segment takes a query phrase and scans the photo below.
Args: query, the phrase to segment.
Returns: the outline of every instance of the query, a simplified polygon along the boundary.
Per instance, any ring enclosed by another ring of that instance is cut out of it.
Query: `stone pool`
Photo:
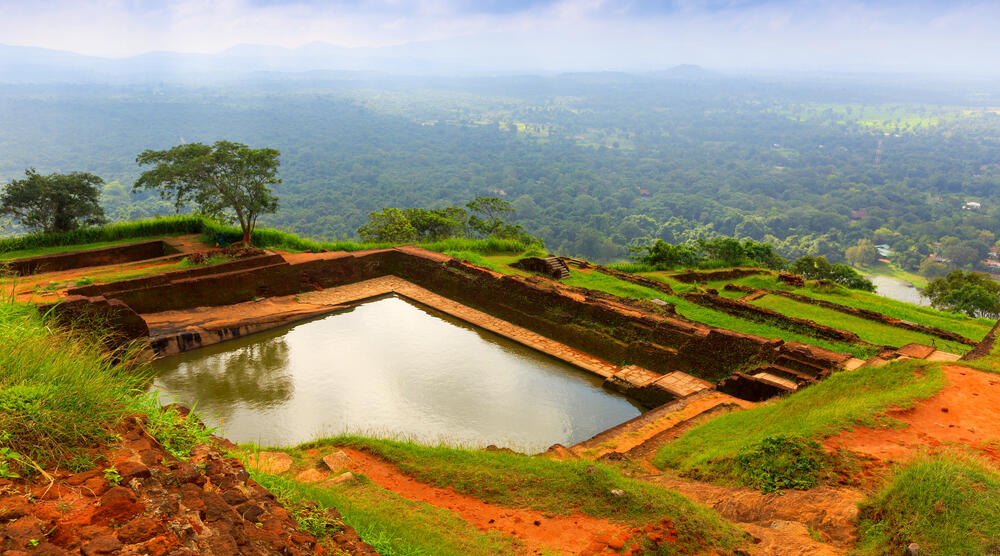
[[[345,432],[414,439],[422,442],[472,446],[497,445],[528,453],[542,452],[554,443],[570,446],[640,414],[639,406],[625,397],[601,388],[602,378],[427,307],[396,297],[386,297],[322,318],[218,344],[156,361],[153,388],[197,410],[218,433],[236,442],[256,442],[265,446],[286,446]]]

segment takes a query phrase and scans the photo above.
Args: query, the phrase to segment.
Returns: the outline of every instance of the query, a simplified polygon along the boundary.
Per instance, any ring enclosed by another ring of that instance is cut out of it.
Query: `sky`
[[[0,0],[0,44],[51,48],[104,57],[126,57],[153,51],[216,53],[243,43],[295,48],[315,41],[348,47],[419,45],[421,56],[455,57],[505,69],[601,70],[658,70],[685,63],[723,70],[771,70],[983,74],[1000,74],[1000,0],[985,1],[857,0],[831,1],[779,0],[324,0]]]

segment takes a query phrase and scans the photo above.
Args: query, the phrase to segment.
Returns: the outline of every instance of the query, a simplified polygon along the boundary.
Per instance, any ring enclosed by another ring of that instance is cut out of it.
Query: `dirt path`
[[[904,423],[906,427],[886,429],[858,428],[827,439],[824,443],[830,449],[844,449],[876,458],[886,464],[908,460],[922,450],[934,450],[950,444],[962,444],[981,451],[985,455],[1000,464],[1000,423],[996,420],[1000,410],[1000,375],[980,371],[957,365],[944,366],[947,384],[939,393],[907,410],[889,412],[889,416]]]
[[[662,474],[636,477],[667,488],[692,500],[714,508],[721,516],[745,529],[759,541],[749,549],[755,554],[842,554],[851,548],[856,540],[857,503],[864,498],[864,494],[856,489],[820,487],[805,491],[791,490],[776,494],[763,494],[755,490],[729,487],[677,478]]]
[[[404,474],[394,466],[366,453],[349,449],[343,449],[352,458],[349,467],[352,471],[364,474],[375,483],[408,499],[426,503],[452,511],[482,531],[494,530],[506,535],[514,536],[523,542],[529,554],[539,554],[546,550],[567,554],[595,554],[605,550],[610,542],[616,539],[624,541],[631,536],[630,530],[624,526],[604,520],[578,514],[570,516],[554,516],[527,509],[516,509],[484,502],[476,498],[458,493],[452,489],[444,489],[420,482]]]

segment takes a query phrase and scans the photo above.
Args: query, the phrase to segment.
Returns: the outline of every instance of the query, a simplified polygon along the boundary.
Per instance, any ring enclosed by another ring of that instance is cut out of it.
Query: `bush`
[[[755,445],[745,448],[736,456],[736,462],[739,467],[739,472],[745,483],[766,493],[771,493],[786,489],[808,490],[816,485],[819,479],[819,473],[823,466],[824,453],[821,446],[818,442],[795,436],[773,436],[765,438]]]

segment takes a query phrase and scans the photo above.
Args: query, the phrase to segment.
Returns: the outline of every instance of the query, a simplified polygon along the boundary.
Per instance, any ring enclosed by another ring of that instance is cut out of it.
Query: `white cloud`
[[[149,51],[214,52],[242,43],[296,47],[316,40],[346,46],[380,46],[478,36],[483,52],[458,52],[453,55],[535,65],[524,69],[658,69],[676,63],[694,63],[723,68],[773,68],[861,70],[986,70],[997,66],[992,56],[1000,47],[994,27],[1000,19],[1000,5],[995,2],[946,4],[904,2],[777,0],[766,2],[701,2],[681,0],[660,11],[656,2],[597,0],[561,0],[528,5],[518,10],[475,10],[472,0],[365,0],[341,3],[294,1],[274,3],[246,0],[180,0],[155,3],[130,0],[57,0],[34,2],[0,0],[0,43],[48,47],[95,55],[121,57]]]

